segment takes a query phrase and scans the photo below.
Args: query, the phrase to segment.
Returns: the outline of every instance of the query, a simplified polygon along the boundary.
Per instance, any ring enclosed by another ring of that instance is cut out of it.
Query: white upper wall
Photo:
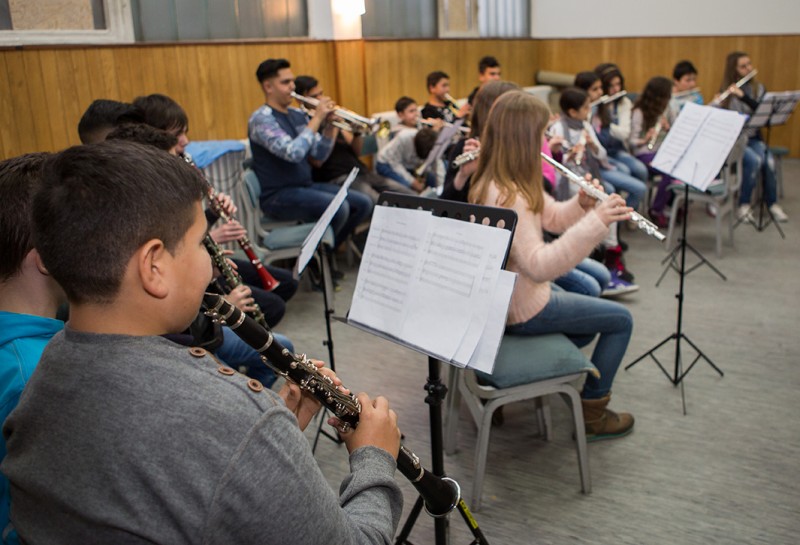
[[[800,0],[531,0],[531,30],[533,38],[587,38],[610,37],[746,35],[773,34],[800,34]]]

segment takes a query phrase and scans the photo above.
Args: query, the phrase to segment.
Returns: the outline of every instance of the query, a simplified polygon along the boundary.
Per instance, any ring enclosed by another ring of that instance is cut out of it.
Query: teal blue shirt
[[[64,323],[58,320],[30,315],[5,312],[0,311],[0,419],[3,423],[17,405],[22,391],[37,365],[45,346],[53,336],[64,327]],[[17,543],[16,533],[9,526],[10,497],[8,479],[0,473],[0,528],[5,543]],[[6,452],[5,436],[0,438],[0,461],[5,458]]]

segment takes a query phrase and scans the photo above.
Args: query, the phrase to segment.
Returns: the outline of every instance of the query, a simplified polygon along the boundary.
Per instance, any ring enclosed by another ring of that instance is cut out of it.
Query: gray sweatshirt
[[[338,497],[326,482],[295,419],[279,396],[248,381],[242,374],[231,374],[203,350],[185,348],[161,338],[79,333],[68,328],[55,336],[46,350],[15,411],[8,418],[3,429],[9,450],[1,469],[11,481],[13,524],[27,543],[101,543],[238,544],[263,543],[343,544],[390,543],[401,513],[403,497],[394,479],[395,461],[387,452],[373,447],[360,448],[350,456],[351,474],[344,480]]]

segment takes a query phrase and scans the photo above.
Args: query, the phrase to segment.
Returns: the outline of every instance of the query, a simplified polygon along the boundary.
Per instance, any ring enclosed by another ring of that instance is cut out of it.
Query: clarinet
[[[312,395],[341,421],[339,430],[347,431],[357,427],[361,406],[355,395],[342,392],[328,376],[321,374],[315,364],[309,360],[305,354],[294,354],[275,340],[269,328],[262,327],[244,313],[217,294],[206,293],[202,302],[208,316],[233,330],[240,338],[262,355],[262,360],[279,375],[296,384],[304,391]],[[456,481],[446,477],[439,477],[425,470],[415,454],[401,445],[397,460],[398,469],[412,484],[423,498],[426,510],[434,517],[441,517],[458,507],[466,520],[468,514],[474,530],[478,530],[461,496],[460,487]]]
[[[269,291],[273,290],[281,283],[269,273],[253,249],[250,241],[246,234],[240,237],[237,242],[246,255],[251,264],[255,267],[257,273],[265,290]],[[230,223],[233,219],[223,208],[218,199],[215,189],[202,172],[195,164],[191,156],[188,153],[183,155],[184,160],[189,164],[197,169],[207,186],[209,205],[213,212],[226,223]]]
[[[243,283],[242,279],[236,271],[231,267],[219,245],[214,241],[210,235],[206,234],[203,240],[203,243],[211,257],[213,263],[221,272],[227,284],[231,290],[237,287]],[[264,328],[269,328],[264,315],[258,304],[253,302],[254,310],[249,313],[255,321]]]

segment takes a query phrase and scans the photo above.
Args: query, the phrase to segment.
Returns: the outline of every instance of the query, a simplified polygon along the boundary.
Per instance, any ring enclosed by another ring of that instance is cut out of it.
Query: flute
[[[612,95],[604,95],[594,101],[590,103],[590,108],[603,104],[607,104],[621,98],[627,94],[627,91],[622,90]]]
[[[267,270],[252,247],[249,237],[245,234],[240,237],[237,242],[249,261],[254,267],[265,290],[270,291],[274,290],[280,283]],[[216,191],[200,169],[198,168],[189,154],[185,153],[183,157],[186,162],[197,169],[207,186],[209,205],[213,212],[227,224],[234,220],[227,213],[223,208],[218,198]]]
[[[736,88],[740,88],[746,83],[752,79],[759,72],[755,69],[754,69],[735,83],[734,85]],[[727,89],[712,101],[710,105],[714,106],[718,106],[723,102],[730,96],[731,92],[730,87]]]
[[[604,201],[608,198],[608,194],[587,181],[586,179],[573,172],[557,161],[541,152],[541,157],[553,166],[557,170],[569,180],[576,184],[588,195],[600,201]],[[656,238],[657,240],[662,241],[666,238],[664,234],[659,231],[657,226],[642,216],[637,211],[632,211],[630,215],[632,221],[636,223],[639,228],[647,234]]]
[[[460,113],[460,111],[456,103],[455,99],[449,94],[444,94],[444,101],[447,108],[458,118]]]
[[[664,116],[661,116],[656,123],[654,132],[647,144],[647,149],[651,151],[653,150],[657,142],[659,136],[662,130],[662,126],[661,119]]]
[[[698,87],[697,87],[683,91],[672,93],[672,98],[678,99],[690,96],[695,94],[699,94],[701,89]]]
[[[470,127],[462,125],[458,128],[461,133],[466,135],[471,131]],[[433,127],[434,123],[431,122],[424,119],[419,120],[419,124],[428,127]],[[442,120],[442,126],[446,127],[454,125],[452,123]]]
[[[607,194],[588,182],[582,177],[567,168],[544,153],[540,153],[541,157],[553,166],[568,179],[576,184],[584,190],[587,194],[596,199],[601,201],[608,198]],[[659,231],[657,226],[636,212],[634,210],[631,214],[631,220],[635,222],[639,228],[660,241],[662,241],[667,237]],[[452,162],[454,168],[459,168],[463,165],[480,157],[480,149],[459,154]]]
[[[261,327],[238,309],[216,294],[206,293],[203,299],[206,314],[214,320],[229,327],[244,341],[260,354],[263,361],[282,377],[298,385],[301,390],[313,396],[339,419],[341,432],[357,427],[361,408],[360,401],[352,394],[345,394],[333,382],[331,378],[321,373],[314,363],[303,354],[294,354],[277,342],[268,328]],[[426,510],[434,517],[442,517],[457,507],[465,519],[469,521],[473,534],[479,539],[475,543],[483,544],[487,543],[461,496],[460,487],[453,479],[436,476],[423,468],[418,457],[410,450],[401,445],[397,459],[398,470],[409,479],[424,501]]]

